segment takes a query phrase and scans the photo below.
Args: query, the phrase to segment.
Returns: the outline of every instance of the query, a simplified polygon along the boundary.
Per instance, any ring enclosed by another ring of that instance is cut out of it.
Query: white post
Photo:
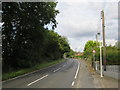
[[[96,63],[96,72],[97,70],[97,61]]]
[[[103,73],[102,64],[102,47],[101,49],[102,45],[100,41],[100,73],[101,77],[103,77]]]

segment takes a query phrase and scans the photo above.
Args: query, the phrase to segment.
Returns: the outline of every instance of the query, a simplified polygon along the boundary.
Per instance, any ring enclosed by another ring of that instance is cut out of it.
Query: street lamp
[[[100,73],[101,77],[103,77],[103,73],[102,64],[102,42],[100,42]],[[100,33],[97,33],[97,35],[100,35]]]
[[[104,11],[102,9],[101,13],[102,25],[102,30],[103,42],[103,55],[104,59],[103,57],[104,61],[103,59],[104,63],[104,71],[106,71],[106,50],[105,37],[105,22],[104,15]]]

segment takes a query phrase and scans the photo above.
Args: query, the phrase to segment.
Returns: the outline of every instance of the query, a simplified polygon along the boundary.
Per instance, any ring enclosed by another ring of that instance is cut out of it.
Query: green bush
[[[107,46],[106,49],[106,64],[109,65],[120,65],[120,59],[119,61],[120,55],[119,57],[120,52],[119,47],[113,46]],[[98,45],[93,41],[88,41],[85,46],[84,53],[84,57],[86,57],[86,58],[91,60],[92,63],[93,59],[93,55],[92,50],[96,50],[95,56],[95,60],[98,61],[100,60],[100,48],[96,46]],[[104,60],[103,55],[103,47],[102,50],[102,60]]]

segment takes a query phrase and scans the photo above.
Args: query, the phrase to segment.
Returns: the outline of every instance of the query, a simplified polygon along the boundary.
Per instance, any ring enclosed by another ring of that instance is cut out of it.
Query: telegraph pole
[[[101,13],[102,17],[102,28],[103,40],[103,57],[104,67],[104,71],[106,71],[106,51],[105,38],[105,25],[104,21],[105,23],[104,18],[104,11],[102,9]]]
[[[100,76],[103,77],[103,73],[102,64],[102,43],[103,42],[99,41],[100,43],[99,47],[100,49]],[[100,35],[100,33],[97,33],[97,35]],[[100,38],[98,39],[100,40]]]
[[[96,33],[96,46],[98,46],[98,35]]]
[[[96,33],[96,42],[98,42],[98,37]]]

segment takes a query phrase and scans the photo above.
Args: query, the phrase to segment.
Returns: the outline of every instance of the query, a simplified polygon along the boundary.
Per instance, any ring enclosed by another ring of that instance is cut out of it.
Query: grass
[[[2,79],[3,81],[6,80],[19,76],[27,73],[32,72],[37,70],[42,69],[49,66],[59,63],[65,61],[64,59],[62,59],[58,60],[49,62],[45,62],[41,64],[35,66],[31,68],[23,69],[17,71],[6,73],[2,75]]]

